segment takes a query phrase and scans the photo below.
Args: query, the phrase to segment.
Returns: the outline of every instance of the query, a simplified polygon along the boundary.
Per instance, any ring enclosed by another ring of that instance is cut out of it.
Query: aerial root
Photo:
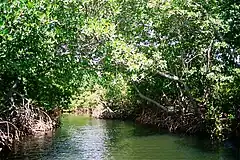
[[[3,120],[1,118],[0,123],[0,152],[3,151],[8,151],[12,150],[12,145],[14,141],[19,141],[21,136],[28,135],[36,135],[45,133],[45,132],[53,130],[55,123],[49,115],[42,109],[33,104],[30,100],[24,98],[22,103],[18,105],[11,105],[10,109],[8,110],[9,116]]]
[[[157,126],[158,128],[167,129],[171,132],[182,132],[190,134],[193,134],[198,132],[202,130],[203,119],[199,118],[199,116],[195,116],[193,113],[181,114],[173,112],[169,114],[169,113],[164,112],[160,111],[156,111],[151,109],[146,109],[140,115],[137,119],[138,122],[149,125]],[[153,113],[154,111],[154,115]]]
[[[0,152],[4,150],[5,151],[9,151],[13,148],[12,147],[13,140],[19,140],[20,131],[18,129],[14,124],[8,121],[0,121],[0,129],[1,127],[0,132]]]

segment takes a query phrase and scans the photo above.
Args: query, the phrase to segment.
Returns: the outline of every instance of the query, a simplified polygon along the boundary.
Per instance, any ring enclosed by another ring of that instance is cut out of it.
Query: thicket
[[[233,128],[231,124],[237,119],[237,111],[239,107],[240,59],[239,55],[240,49],[239,15],[240,3],[233,0],[169,0],[165,1],[159,0],[111,0],[107,1],[96,0],[6,0],[0,3],[0,96],[1,100],[0,107],[0,116],[4,118],[9,116],[5,110],[11,110],[13,106],[21,105],[24,98],[31,99],[35,105],[50,109],[56,107],[94,107],[99,104],[109,107],[113,110],[126,109],[134,110],[142,106],[155,106],[161,109],[164,114],[172,112],[179,116],[182,122],[187,115],[193,115],[208,124],[208,132],[222,139],[224,131],[231,132]]]

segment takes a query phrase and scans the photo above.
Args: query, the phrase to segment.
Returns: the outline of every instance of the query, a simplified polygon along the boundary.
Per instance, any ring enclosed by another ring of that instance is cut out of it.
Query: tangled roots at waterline
[[[13,140],[19,140],[19,138],[23,135],[35,135],[39,134],[44,133],[53,129],[55,124],[55,123],[44,110],[40,108],[35,106],[31,101],[27,99],[23,99],[22,103],[18,105],[12,104],[11,105],[8,110],[5,111],[5,114],[8,115],[4,120],[0,118],[0,152],[5,150],[11,150],[11,145],[12,147]]]
[[[143,109],[142,113],[140,114],[136,120],[141,123],[144,124],[151,125],[159,127],[157,128],[167,129],[171,132],[182,132],[190,134],[194,134],[199,132],[203,132],[204,128],[204,122],[202,118],[193,114],[194,113],[182,114],[178,115],[180,114],[174,112],[170,113],[163,112],[160,110],[147,109]]]

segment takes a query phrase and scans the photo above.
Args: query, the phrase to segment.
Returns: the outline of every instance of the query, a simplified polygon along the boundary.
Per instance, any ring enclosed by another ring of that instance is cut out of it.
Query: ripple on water
[[[53,134],[48,134],[42,137],[25,139],[21,145],[19,145],[15,152],[6,159],[8,159],[45,160],[122,160],[197,160],[234,160],[234,157],[231,152],[222,149],[216,150],[207,149],[206,145],[207,141],[202,140],[192,137],[183,137],[171,135],[169,134],[159,133],[147,128],[128,122],[116,121],[110,120],[106,121],[93,119],[86,117],[71,115],[64,115],[62,119],[64,125]]]

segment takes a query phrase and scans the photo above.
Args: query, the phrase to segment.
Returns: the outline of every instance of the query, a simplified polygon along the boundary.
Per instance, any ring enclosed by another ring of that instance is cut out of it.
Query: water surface
[[[16,148],[15,152],[7,157],[7,159],[44,160],[122,160],[235,160],[234,156],[232,152],[223,148],[213,149],[212,148],[208,141],[196,138],[196,137],[179,136],[165,133],[160,133],[151,129],[133,123],[114,120],[105,120],[93,119],[88,117],[73,115],[64,115],[62,118],[62,127],[58,129],[53,133],[49,133],[43,136],[36,138],[28,138],[22,141],[22,144]]]

